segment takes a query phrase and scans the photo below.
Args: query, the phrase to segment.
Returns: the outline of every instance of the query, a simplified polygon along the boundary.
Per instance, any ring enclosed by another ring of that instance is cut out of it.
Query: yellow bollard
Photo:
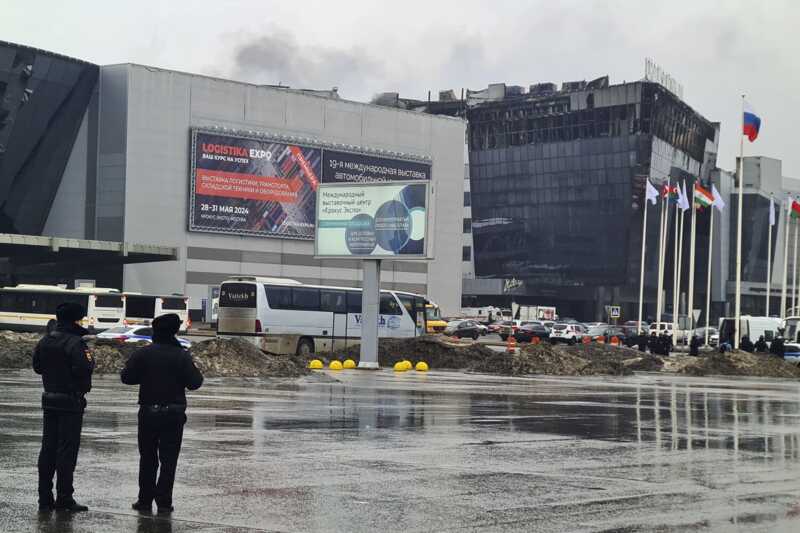
[[[354,360],[350,359],[346,359],[343,363],[343,368],[346,369],[352,369],[356,368],[356,364]]]
[[[415,370],[419,372],[426,372],[430,369],[427,363],[423,361],[419,361],[415,366]]]
[[[402,362],[405,366],[406,370],[410,370],[413,368],[413,364],[408,360],[407,359],[402,361]]]
[[[330,370],[338,371],[343,369],[343,366],[341,362],[337,360],[334,360],[330,362],[329,367]]]
[[[309,362],[308,367],[308,368],[313,369],[320,369],[324,368],[324,366],[321,360],[317,359],[314,359]]]
[[[408,369],[404,363],[406,363],[404,361],[400,361],[400,362],[395,363],[394,367],[393,367],[395,372],[404,372],[408,370]]]

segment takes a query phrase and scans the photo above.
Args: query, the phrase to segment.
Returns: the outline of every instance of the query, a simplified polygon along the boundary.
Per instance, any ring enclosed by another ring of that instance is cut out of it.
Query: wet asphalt
[[[319,374],[299,381],[211,379],[191,399],[175,491],[175,511],[171,518],[138,515],[129,509],[137,494],[137,469],[135,388],[124,387],[112,377],[97,378],[89,400],[76,479],[76,498],[90,506],[91,512],[75,515],[36,512],[36,460],[40,439],[39,380],[30,372],[1,372],[0,381],[0,531],[84,532],[107,531],[168,532],[301,531],[544,531],[800,531],[800,521],[786,515],[800,499],[800,384],[791,381],[682,378],[647,373],[625,378],[506,378],[449,372],[405,373],[352,371],[336,373],[334,382]]]

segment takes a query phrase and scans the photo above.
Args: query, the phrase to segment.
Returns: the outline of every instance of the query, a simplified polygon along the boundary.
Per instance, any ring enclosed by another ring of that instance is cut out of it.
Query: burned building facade
[[[495,84],[482,91],[468,91],[463,99],[421,103],[427,113],[460,114],[468,119],[468,149],[475,273],[476,279],[515,279],[523,282],[510,293],[484,294],[477,300],[487,303],[507,304],[510,297],[519,303],[557,306],[561,315],[587,319],[605,319],[604,305],[622,305],[624,318],[635,318],[638,301],[644,185],[647,178],[657,185],[669,177],[687,179],[690,189],[695,178],[707,183],[716,161],[719,128],[658,83],[643,81],[611,85],[606,77],[590,82],[566,82],[559,88],[550,82],[524,87]],[[659,206],[649,215],[646,262],[647,314],[655,314]],[[703,246],[702,236],[707,234],[707,215],[699,215],[698,250]],[[706,261],[698,253],[697,272],[705,273]],[[667,268],[668,288],[672,277]],[[465,283],[465,297],[471,292]]]

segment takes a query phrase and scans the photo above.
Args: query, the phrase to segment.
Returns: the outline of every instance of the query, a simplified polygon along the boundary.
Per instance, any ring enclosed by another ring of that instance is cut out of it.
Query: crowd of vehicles
[[[74,289],[50,285],[20,284],[13,287],[0,287],[0,328],[18,331],[48,331],[56,326],[56,307],[62,302],[71,302],[81,304],[86,311],[86,317],[81,324],[91,332],[99,332],[116,327],[137,325],[148,326],[155,317],[167,313],[177,313],[182,323],[181,331],[185,331],[190,327],[187,298],[181,295],[148,295],[121,291],[111,288],[81,287]]]
[[[150,326],[119,326],[104,331],[98,334],[97,337],[103,339],[113,340],[121,343],[152,342],[153,328]],[[181,337],[176,337],[182,347],[187,349],[191,347],[191,342]]]

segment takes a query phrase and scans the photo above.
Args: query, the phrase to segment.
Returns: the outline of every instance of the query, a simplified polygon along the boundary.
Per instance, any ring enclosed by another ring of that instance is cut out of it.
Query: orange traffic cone
[[[514,336],[509,336],[507,340],[507,353],[515,353],[516,347],[517,342]]]
[[[619,346],[620,344],[619,338],[617,336],[613,336],[610,340],[610,344],[613,346]]]

